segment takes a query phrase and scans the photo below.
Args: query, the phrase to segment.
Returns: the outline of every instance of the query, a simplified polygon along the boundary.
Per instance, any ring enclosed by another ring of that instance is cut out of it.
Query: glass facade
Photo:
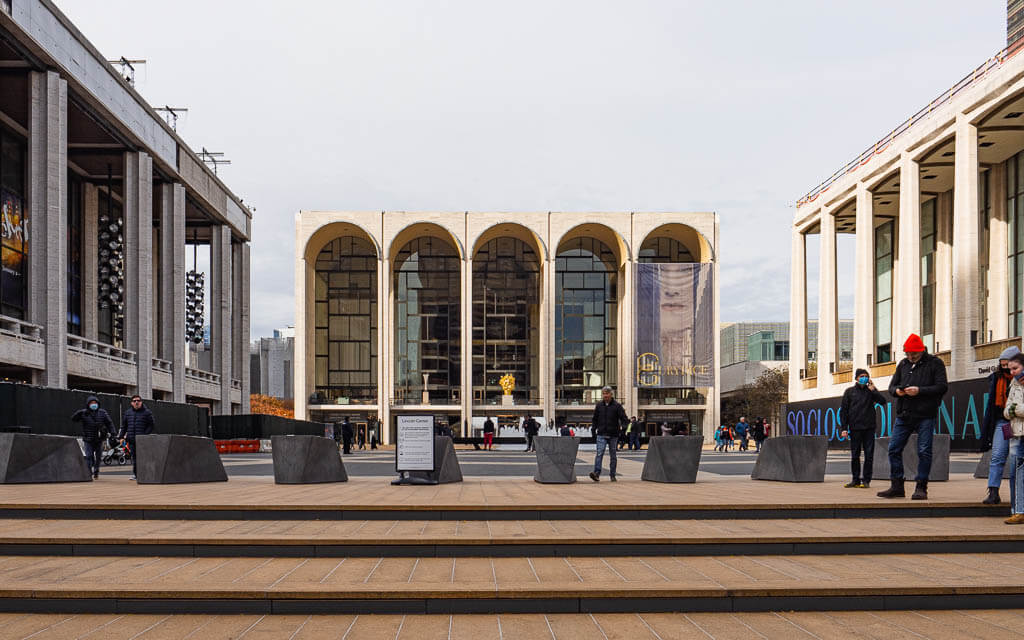
[[[890,220],[875,228],[874,235],[875,257],[874,263],[875,289],[875,342],[876,346],[875,363],[892,362],[892,320],[893,270],[894,248],[893,244],[894,234],[894,222]]]
[[[980,331],[978,337],[978,342],[990,342],[988,317],[989,273],[990,252],[989,248],[990,236],[990,220],[992,213],[992,205],[990,187],[991,171],[983,171],[979,177],[979,283],[980,293],[979,298],[981,307],[980,320]]]
[[[1009,333],[1011,337],[1022,336],[1022,312],[1024,312],[1024,169],[1021,165],[1024,160],[1024,151],[1007,160],[1006,169],[1008,237],[1008,247],[1009,319]]]
[[[329,403],[373,404],[377,402],[377,258],[374,246],[365,239],[348,236],[332,240],[318,254],[315,265],[314,293],[315,351],[315,391]]]
[[[82,243],[83,215],[83,182],[77,175],[69,170],[68,175],[67,233],[67,332],[76,335],[82,335]]]
[[[617,261],[611,249],[597,239],[580,237],[564,242],[556,257],[555,310],[555,402],[561,404],[597,401],[601,387],[606,385],[615,386],[617,382]]]
[[[921,204],[920,223],[920,249],[921,307],[921,337],[929,352],[935,352],[936,277],[936,206],[937,198],[933,198]]]
[[[457,251],[450,243],[436,237],[424,236],[410,241],[397,254],[394,269],[395,323],[395,370],[394,391],[397,402],[408,404],[420,404],[425,391],[431,404],[456,404],[460,402],[461,261]]]
[[[0,128],[0,314],[25,320],[27,312],[28,231],[28,213],[25,200],[26,146],[23,140]]]
[[[512,395],[516,403],[539,403],[539,366],[540,264],[535,251],[521,239],[501,237],[490,241],[478,250],[473,260],[473,300],[472,367],[473,403],[478,404],[498,404],[503,393],[499,380],[507,373],[515,377],[515,388]]]

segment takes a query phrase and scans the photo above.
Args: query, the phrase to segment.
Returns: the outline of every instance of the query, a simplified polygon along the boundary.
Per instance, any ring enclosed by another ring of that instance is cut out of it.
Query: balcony
[[[69,374],[81,377],[112,382],[127,385],[135,385],[137,381],[136,356],[135,352],[75,335],[67,335],[67,365]]]
[[[6,316],[0,316],[0,350],[3,354],[3,362],[7,364],[37,369],[43,369],[45,365],[45,347],[43,337],[44,331],[41,326],[26,322]]]
[[[185,375],[185,390],[186,396],[201,398],[209,400],[220,400],[220,376],[215,373],[193,368],[186,368]]]
[[[154,389],[170,393],[173,389],[173,364],[168,361],[156,358],[152,358],[152,383]]]

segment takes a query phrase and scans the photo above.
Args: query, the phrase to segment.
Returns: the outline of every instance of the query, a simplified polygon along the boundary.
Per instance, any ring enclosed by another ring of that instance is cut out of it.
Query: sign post
[[[397,416],[397,433],[395,467],[399,477],[391,484],[421,484],[416,481],[421,479],[410,475],[409,472],[419,471],[431,472],[435,471],[434,464],[435,457],[434,418],[430,415],[412,415],[408,416]]]

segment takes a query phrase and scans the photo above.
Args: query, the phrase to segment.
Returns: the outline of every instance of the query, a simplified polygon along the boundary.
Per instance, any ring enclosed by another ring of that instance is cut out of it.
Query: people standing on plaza
[[[764,419],[759,417],[755,420],[750,429],[750,437],[755,441],[756,452],[759,452],[765,437],[765,423]]]
[[[749,425],[746,420],[746,418],[741,416],[734,429],[736,437],[740,439],[739,450],[744,451],[748,450]]]
[[[891,484],[889,489],[878,493],[879,497],[888,498],[905,497],[903,458],[903,451],[911,434],[916,432],[918,439],[918,465],[915,490],[911,499],[927,500],[928,477],[931,469],[933,436],[939,407],[948,387],[945,364],[940,358],[928,353],[922,340],[917,334],[910,334],[903,347],[906,357],[898,364],[889,384],[889,392],[895,399],[895,418],[888,450]]]
[[[341,435],[343,450],[343,454],[350,454],[353,440],[353,429],[348,417],[345,416],[341,425]]]
[[[1010,438],[1005,436],[1010,422],[1003,416],[1012,379],[1009,366],[1009,359],[1022,352],[1015,346],[1010,346],[999,355],[998,368],[988,376],[989,387],[982,425],[981,451],[991,450],[987,489],[987,496],[982,500],[983,504],[1001,504],[999,492],[1005,466],[1008,461],[1011,465],[1011,474],[1015,464],[1017,449],[1010,455]],[[1011,481],[1011,496],[1013,493],[1013,485]]]
[[[715,444],[714,449],[716,451],[724,451],[724,436],[725,426],[721,424],[715,431],[713,436]]]
[[[660,434],[663,436],[673,436],[673,431],[667,422],[662,422],[660,426]]]
[[[629,422],[623,406],[614,399],[611,387],[605,386],[602,390],[602,399],[595,407],[591,425],[596,437],[596,452],[594,469],[588,476],[595,482],[599,482],[605,448],[608,448],[610,456],[609,471],[609,477],[612,482],[616,482],[617,453],[616,448],[619,430],[622,423]]]
[[[357,433],[357,445],[359,450],[364,450],[366,446],[366,433],[365,428],[360,428]]]
[[[842,437],[849,437],[851,446],[851,462],[852,480],[844,486],[847,488],[869,488],[872,477],[876,422],[874,406],[878,404],[884,406],[887,401],[877,390],[866,369],[857,369],[855,373],[855,384],[844,391],[838,415]],[[861,450],[864,456],[863,473],[860,460]]]
[[[71,418],[72,422],[82,422],[82,434],[86,460],[94,479],[98,479],[103,442],[114,430],[113,425],[108,413],[100,407],[99,401],[96,396],[88,396],[86,403],[86,408],[76,411]]]
[[[140,435],[148,435],[152,433],[155,427],[155,420],[151,411],[144,405],[140,396],[135,394],[130,401],[130,406],[122,418],[122,424],[119,434],[119,439],[121,443],[127,442],[132,459],[132,480],[137,479],[136,437]]]
[[[629,450],[640,450],[640,433],[643,425],[635,415],[631,419],[627,430],[629,442]]]
[[[523,422],[523,429],[526,439],[526,452],[532,451],[536,451],[534,439],[539,432],[539,424],[529,415],[525,415]]]
[[[495,430],[495,426],[493,420],[488,416],[485,420],[483,426],[483,430],[484,446],[485,450],[492,450]]]
[[[1018,353],[1009,358],[1008,364],[1012,379],[1003,415],[1009,422],[1008,436],[1010,441],[1009,449],[1015,453],[1012,455],[1010,485],[1011,516],[1004,521],[1008,524],[1024,524],[1024,487],[1017,485],[1024,477],[1024,469],[1021,464],[1024,460],[1019,454],[1021,440],[1024,435],[1024,354]]]

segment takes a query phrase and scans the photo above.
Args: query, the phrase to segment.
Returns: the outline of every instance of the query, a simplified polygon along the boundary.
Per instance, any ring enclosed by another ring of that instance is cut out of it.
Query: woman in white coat
[[[1009,424],[1003,426],[1009,429],[1011,433],[1004,433],[1004,436],[1010,436],[1009,452],[1007,463],[1011,465],[1011,474],[1010,478],[1012,515],[1005,522],[1009,524],[1024,524],[1024,490],[1018,485],[1018,481],[1024,481],[1024,471],[1021,467],[1020,445],[1022,436],[1024,436],[1024,354],[1018,353],[1009,359],[1009,367],[1012,378],[1003,416],[1009,420]]]

